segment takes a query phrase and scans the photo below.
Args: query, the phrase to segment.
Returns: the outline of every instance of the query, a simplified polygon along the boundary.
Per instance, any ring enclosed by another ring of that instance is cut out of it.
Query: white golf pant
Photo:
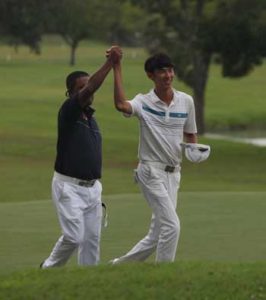
[[[137,180],[144,195],[144,196],[152,210],[152,215],[150,227],[147,235],[140,241],[125,255],[114,260],[113,263],[118,263],[128,261],[143,261],[146,259],[156,250],[156,262],[170,262],[174,261],[180,232],[180,224],[178,216],[176,212],[177,198],[177,194],[180,182],[180,168],[176,171],[172,173],[166,172],[163,168],[159,168],[151,164],[146,164],[139,163],[136,174]]]
[[[52,197],[56,208],[59,221],[62,231],[62,235],[58,240],[53,249],[49,257],[43,263],[42,268],[46,268],[64,265],[76,249],[78,250],[78,265],[95,265],[99,262],[100,250],[100,238],[101,230],[102,210],[101,197],[102,187],[101,182],[97,180],[92,187],[88,187],[80,186],[74,183],[63,180],[55,173],[52,183]]]

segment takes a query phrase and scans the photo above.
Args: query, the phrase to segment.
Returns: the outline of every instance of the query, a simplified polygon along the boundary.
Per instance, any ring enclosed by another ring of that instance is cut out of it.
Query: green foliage
[[[7,38],[8,43],[16,48],[22,44],[28,45],[31,49],[37,53],[40,53],[40,45],[41,37],[44,31],[44,18],[46,7],[46,3],[38,0],[27,0],[23,1],[17,0],[0,0],[0,20],[1,32],[3,36]]]
[[[65,40],[70,46],[74,42],[78,42],[83,39],[88,38],[91,28],[90,29],[91,24],[89,16],[89,12],[93,10],[91,8],[89,5],[90,1],[82,1],[78,0],[74,1],[67,0],[63,0],[59,2],[54,2],[53,11],[54,15],[53,15],[55,26],[55,32],[59,33]]]
[[[232,2],[222,2],[217,8],[215,16],[215,24],[214,22],[215,29],[214,50],[220,53],[220,57],[223,68],[223,75],[234,77],[244,76],[256,66],[262,62],[261,58],[263,53],[258,45],[258,43],[262,37],[258,37],[259,25],[258,20],[260,13],[258,1],[252,2],[245,0],[240,0]],[[218,17],[223,15],[223,18]]]
[[[118,43],[124,45],[132,45],[136,46],[140,39],[140,34],[143,29],[144,19],[144,14],[142,10],[137,7],[132,5],[129,1],[114,1],[104,0],[100,1],[96,0],[80,0],[76,1],[64,0],[59,2],[49,1],[49,13],[47,16],[47,30],[61,35],[65,41],[71,48],[70,66],[76,64],[76,50],[83,39],[94,39],[106,41],[113,43]]]
[[[229,76],[236,77],[245,75],[255,66],[261,62],[261,57],[263,53],[257,43],[263,40],[263,36],[258,34],[261,27],[265,25],[257,21],[262,14],[259,0],[251,2],[246,0],[228,1],[180,1],[179,6],[177,1],[169,1],[163,4],[159,1],[153,1],[152,11],[146,31],[147,42],[146,45],[151,52],[162,50],[169,52],[176,62],[177,75],[186,83],[193,88],[199,83],[196,58],[200,56],[203,64],[207,67],[210,62],[210,57],[215,53],[222,57],[219,61],[223,66],[223,72],[224,76]],[[154,30],[154,24],[160,28],[158,32]],[[150,43],[151,40],[155,40],[155,43]]]
[[[131,46],[135,46],[140,45],[143,30],[146,22],[145,21],[146,15],[144,11],[137,6],[131,4],[130,0],[126,0],[119,4],[115,12],[112,6],[112,13],[113,18],[110,23],[109,28],[106,28],[109,37],[108,40],[113,43],[117,43],[121,45]],[[116,2],[111,4],[113,6],[117,2]],[[110,14],[105,14],[108,16]]]
[[[259,51],[264,54],[263,55],[265,58],[266,54],[266,38],[265,40],[266,32],[266,2],[263,0],[257,0],[259,1],[259,5],[260,13],[257,22],[258,22],[257,31],[258,40],[257,41],[257,46],[260,50]]]
[[[149,14],[147,20],[147,25],[145,33],[146,47],[150,53],[161,51],[167,52],[171,56],[175,63],[175,67],[178,78],[180,79],[193,89],[196,111],[197,121],[199,133],[205,133],[205,93],[208,80],[209,70],[210,64],[215,56],[217,62],[222,63],[223,76],[237,77],[244,76],[250,72],[254,67],[262,63],[262,57],[265,56],[265,22],[262,18],[265,13],[265,8],[260,0],[253,1],[243,0],[225,1],[221,0],[213,1],[207,1],[197,0],[193,1],[185,0],[173,0],[165,1],[158,0],[154,1],[141,1],[137,4],[144,8]]]
[[[130,1],[112,1],[104,0],[100,1],[96,0],[81,0],[73,1],[69,0],[55,1],[49,0],[42,2],[38,0],[28,0],[24,1],[10,0],[6,1],[0,0],[0,33],[3,42],[7,41],[16,48],[21,44],[26,44],[37,53],[40,53],[40,44],[41,38],[44,33],[53,33],[61,35],[64,40],[70,48],[70,65],[76,64],[76,51],[82,40],[89,39],[97,39],[125,45],[137,45],[140,40],[141,33],[143,30],[145,19],[144,11],[132,5]]]
[[[83,0],[72,1],[70,0],[63,0],[59,2],[55,1],[50,1],[50,13],[49,18],[52,20],[50,26],[50,30],[62,36],[65,41],[71,48],[70,65],[75,65],[76,61],[76,50],[82,40],[90,38],[95,35],[95,26],[99,25],[99,19],[97,24],[95,24],[97,17],[98,17],[96,3],[95,1]]]

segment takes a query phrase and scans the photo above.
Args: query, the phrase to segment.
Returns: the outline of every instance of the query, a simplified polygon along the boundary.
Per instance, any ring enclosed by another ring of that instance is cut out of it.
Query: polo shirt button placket
[[[169,110],[166,110],[165,115],[165,121],[168,122],[169,122],[170,114]]]

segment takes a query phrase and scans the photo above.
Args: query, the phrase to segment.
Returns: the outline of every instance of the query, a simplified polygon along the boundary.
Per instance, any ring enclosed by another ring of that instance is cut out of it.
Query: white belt
[[[180,167],[179,165],[175,166],[168,165],[160,162],[146,161],[142,161],[144,160],[140,161],[140,164],[149,165],[162,170],[166,172],[172,173],[175,172],[179,172],[181,168]]]
[[[70,177],[59,173],[55,171],[54,174],[54,178],[59,179],[59,180],[75,184],[80,186],[87,187],[91,187],[93,186],[97,179],[89,180],[83,180],[76,178]]]

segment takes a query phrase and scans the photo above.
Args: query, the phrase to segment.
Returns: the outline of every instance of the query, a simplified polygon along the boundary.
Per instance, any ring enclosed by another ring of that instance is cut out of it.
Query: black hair
[[[88,76],[90,75],[87,72],[83,71],[75,71],[68,74],[68,76],[66,78],[66,87],[67,89],[66,94],[67,96],[71,94],[73,91],[76,81],[76,79],[81,77]]]
[[[174,67],[174,65],[171,60],[169,56],[164,53],[157,53],[147,59],[144,65],[145,72],[152,73],[157,70],[165,68]]]

